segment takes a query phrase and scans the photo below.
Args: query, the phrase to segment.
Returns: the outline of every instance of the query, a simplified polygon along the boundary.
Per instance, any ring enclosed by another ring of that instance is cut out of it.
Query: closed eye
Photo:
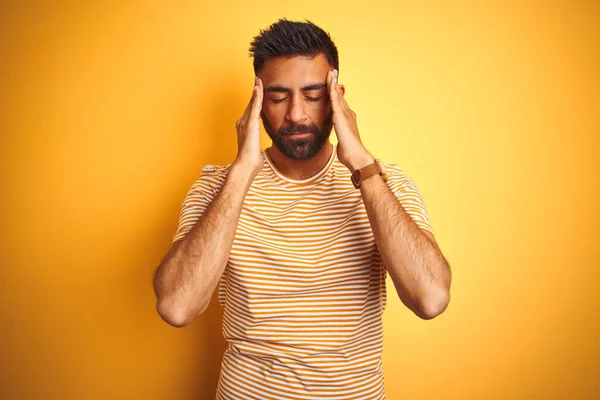
[[[321,97],[314,98],[312,97],[307,97],[306,99],[310,101],[315,102],[321,100]],[[271,100],[275,103],[280,103],[287,99],[287,96],[286,98],[280,99],[273,99]]]

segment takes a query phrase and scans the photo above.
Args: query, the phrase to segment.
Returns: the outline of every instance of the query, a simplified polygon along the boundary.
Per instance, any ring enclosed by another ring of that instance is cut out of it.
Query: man
[[[385,275],[389,272],[401,301],[419,317],[430,320],[444,311],[449,301],[450,269],[433,236],[424,203],[414,183],[395,164],[382,164],[362,145],[354,113],[344,99],[345,87],[338,84],[338,53],[329,35],[311,22],[294,22],[282,19],[254,38],[250,51],[254,57],[255,83],[250,103],[237,123],[238,153],[234,163],[224,166],[206,165],[185,198],[171,249],[157,270],[154,281],[158,313],[168,324],[184,327],[205,311],[217,286],[219,302],[224,309],[223,334],[229,345],[223,356],[217,394],[220,399],[385,399],[382,363],[382,316],[386,303]],[[260,150],[259,117],[274,144],[267,149]],[[333,126],[338,138],[337,148],[328,140]]]

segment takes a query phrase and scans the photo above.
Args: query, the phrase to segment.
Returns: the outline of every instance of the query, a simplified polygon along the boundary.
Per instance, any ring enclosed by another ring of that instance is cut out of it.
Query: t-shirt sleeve
[[[172,244],[185,237],[204,213],[209,205],[213,200],[224,181],[223,168],[218,166],[208,165],[203,167],[201,175],[192,185],[188,191],[182,204],[180,209],[178,227],[172,238]]]
[[[428,218],[426,206],[424,201],[414,181],[409,177],[395,164],[390,164],[385,167],[389,176],[388,185],[398,200],[409,215],[420,228],[428,231],[433,234],[430,222]]]

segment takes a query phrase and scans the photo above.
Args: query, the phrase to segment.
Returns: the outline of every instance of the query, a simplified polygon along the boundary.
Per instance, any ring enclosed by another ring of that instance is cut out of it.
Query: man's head
[[[250,53],[254,58],[253,64],[256,75],[260,77],[264,85],[264,98],[261,113],[261,117],[266,131],[279,151],[289,158],[301,160],[309,159],[319,152],[330,136],[332,125],[332,111],[326,81],[328,71],[339,68],[337,48],[327,33],[309,21],[305,22],[295,22],[281,19],[254,38],[250,48]],[[307,132],[304,136],[298,132]],[[345,89],[340,85],[343,93]]]

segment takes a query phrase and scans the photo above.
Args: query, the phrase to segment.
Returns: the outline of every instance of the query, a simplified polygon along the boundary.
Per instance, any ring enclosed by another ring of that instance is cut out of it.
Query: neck
[[[266,150],[270,158],[277,170],[290,179],[299,180],[307,179],[315,175],[325,167],[333,151],[333,146],[328,139],[320,151],[312,158],[307,160],[297,160],[289,158],[282,153],[273,145]]]

